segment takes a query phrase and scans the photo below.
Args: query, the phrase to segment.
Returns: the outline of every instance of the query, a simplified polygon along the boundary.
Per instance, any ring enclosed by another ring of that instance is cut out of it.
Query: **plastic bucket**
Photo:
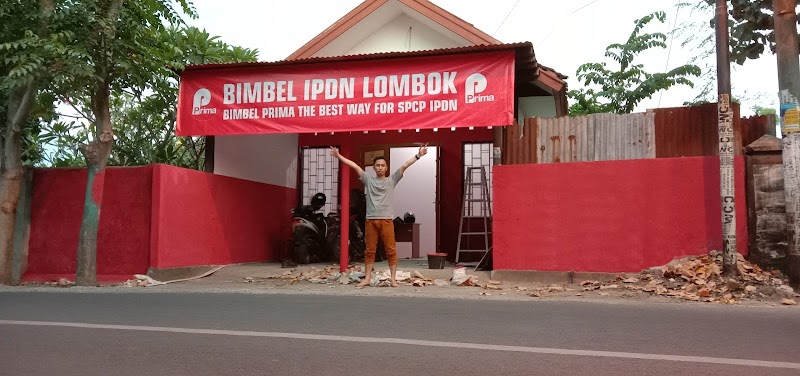
[[[428,259],[428,263],[429,269],[444,269],[447,253],[428,253],[427,255]]]
[[[456,266],[453,270],[452,276],[452,280],[456,280],[460,278],[462,278],[466,276],[466,270],[464,266]]]

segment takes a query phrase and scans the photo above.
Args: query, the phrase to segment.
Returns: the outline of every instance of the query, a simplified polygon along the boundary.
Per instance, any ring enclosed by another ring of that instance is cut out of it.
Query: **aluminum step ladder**
[[[492,232],[492,215],[487,176],[485,167],[468,167],[466,172],[458,241],[455,261],[458,265],[462,253],[484,253],[475,270],[484,264],[491,252],[489,236]],[[478,231],[472,228],[482,220],[483,228]],[[483,248],[468,247],[469,245],[477,243]]]

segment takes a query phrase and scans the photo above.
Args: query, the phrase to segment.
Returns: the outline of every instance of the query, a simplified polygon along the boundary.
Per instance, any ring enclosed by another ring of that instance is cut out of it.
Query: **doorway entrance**
[[[438,192],[439,180],[439,146],[428,144],[428,154],[406,170],[403,177],[394,193],[394,202],[395,216],[403,218],[405,213],[414,213],[415,223],[419,225],[419,258],[426,254],[435,252],[438,248],[439,224],[439,196]],[[365,166],[365,172],[374,177],[375,173],[371,166],[375,156],[381,156],[387,158],[390,174],[418,152],[420,146],[366,145],[361,148]],[[412,258],[412,242],[397,241],[398,259]]]

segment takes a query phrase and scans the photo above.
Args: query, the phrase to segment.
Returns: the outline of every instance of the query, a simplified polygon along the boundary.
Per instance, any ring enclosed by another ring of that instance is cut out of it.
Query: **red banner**
[[[180,136],[285,133],[334,132],[376,130],[421,129],[477,126],[505,126],[513,123],[514,75],[515,54],[512,50],[486,53],[348,62],[243,67],[184,71],[180,83],[176,134]]]

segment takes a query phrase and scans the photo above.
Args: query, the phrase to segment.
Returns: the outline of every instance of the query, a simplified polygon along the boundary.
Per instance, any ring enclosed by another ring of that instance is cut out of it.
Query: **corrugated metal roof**
[[[224,69],[281,66],[321,63],[363,61],[393,58],[404,58],[428,56],[454,55],[481,52],[509,50],[515,50],[518,69],[521,62],[528,64],[533,68],[542,67],[537,63],[534,53],[532,44],[528,42],[487,45],[480,45],[461,47],[426,50],[402,52],[391,52],[323,57],[317,57],[289,60],[283,60],[268,62],[243,62],[199,64],[187,65],[183,71],[191,71],[211,69]]]

